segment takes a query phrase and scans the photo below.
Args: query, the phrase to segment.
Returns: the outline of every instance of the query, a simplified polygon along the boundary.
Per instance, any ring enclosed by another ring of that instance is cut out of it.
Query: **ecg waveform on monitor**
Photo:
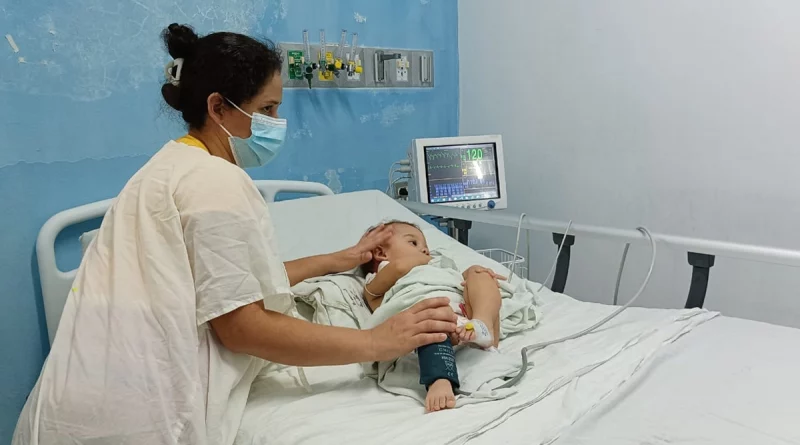
[[[455,168],[461,168],[461,164],[459,163],[457,164],[434,164],[430,165],[429,169],[432,170],[437,170]]]
[[[499,197],[495,147],[490,144],[474,144],[454,146],[426,148],[425,158],[427,173],[428,196],[429,202],[436,203],[495,199]]]
[[[446,160],[459,159],[461,156],[458,151],[443,151],[441,152],[427,153],[427,158],[428,162],[436,161],[441,159]]]

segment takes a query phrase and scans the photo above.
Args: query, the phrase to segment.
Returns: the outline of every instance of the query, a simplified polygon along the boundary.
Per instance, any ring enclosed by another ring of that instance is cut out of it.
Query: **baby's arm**
[[[370,282],[365,285],[363,296],[371,311],[374,312],[381,304],[385,293],[395,285],[397,281],[409,273],[415,266],[427,264],[430,260],[430,256],[421,254],[418,256],[398,259],[390,262],[384,267],[378,271],[376,275]]]
[[[388,264],[377,272],[375,276],[370,282],[365,285],[363,296],[371,311],[374,312],[381,304],[385,293],[401,278],[406,275],[409,271],[402,265],[400,261],[395,261]]]

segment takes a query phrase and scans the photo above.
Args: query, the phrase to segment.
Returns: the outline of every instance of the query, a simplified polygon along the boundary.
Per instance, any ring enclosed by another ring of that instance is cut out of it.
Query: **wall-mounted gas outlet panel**
[[[338,53],[338,45],[326,45],[325,52],[321,53],[319,45],[310,45],[311,57],[304,53],[304,45],[300,43],[281,43],[279,46],[283,54],[284,62],[282,77],[284,87],[291,88],[434,88],[434,51],[362,47],[358,47],[350,60],[351,47],[345,46],[344,59],[340,65],[335,57]]]

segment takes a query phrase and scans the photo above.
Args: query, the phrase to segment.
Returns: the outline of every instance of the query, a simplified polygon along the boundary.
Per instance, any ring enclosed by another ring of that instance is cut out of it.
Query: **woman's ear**
[[[207,111],[208,115],[216,124],[220,124],[224,125],[223,121],[224,119],[224,115],[227,109],[227,102],[221,94],[215,92],[208,96],[207,101]]]

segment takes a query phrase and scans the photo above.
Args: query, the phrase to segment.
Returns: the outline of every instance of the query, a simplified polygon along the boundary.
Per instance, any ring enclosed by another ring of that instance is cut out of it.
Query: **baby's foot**
[[[472,343],[482,348],[488,348],[496,345],[492,333],[495,327],[488,325],[479,319],[472,319],[458,325],[456,331],[459,337],[460,342],[465,343]]]
[[[438,379],[428,389],[428,390],[425,402],[426,412],[427,413],[454,408],[455,404],[455,398],[451,382],[445,379]]]

